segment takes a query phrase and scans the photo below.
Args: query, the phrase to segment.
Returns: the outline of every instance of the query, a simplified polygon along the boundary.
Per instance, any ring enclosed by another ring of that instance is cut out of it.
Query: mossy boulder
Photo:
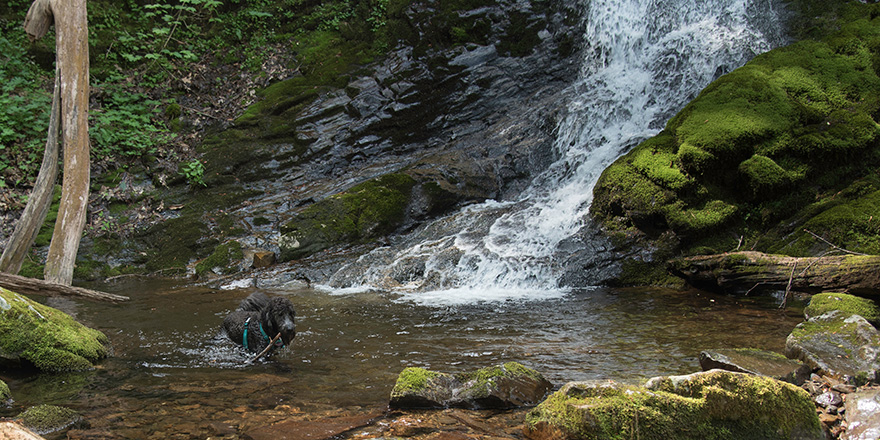
[[[838,310],[846,317],[853,315],[858,315],[875,324],[880,322],[880,310],[875,301],[865,298],[842,293],[821,293],[812,296],[809,304],[804,310],[805,317],[808,319],[819,316],[834,310]]]
[[[880,185],[875,171],[880,162],[880,75],[880,5],[843,2],[834,5],[835,20],[819,40],[806,40],[759,55],[744,66],[714,81],[670,121],[662,132],[645,141],[607,168],[595,187],[591,212],[611,233],[624,232],[654,238],[671,231],[680,239],[682,252],[692,254],[708,248],[721,253],[743,244],[743,240],[753,241],[756,250],[803,256],[813,253],[816,240],[802,229],[806,228],[844,248],[866,252],[880,252],[876,223]],[[862,181],[859,190],[843,191],[857,181]]]
[[[825,439],[808,392],[792,385],[771,378],[717,370],[688,375],[654,378],[643,387],[619,384],[610,381],[598,382],[571,382],[553,394],[527,415],[525,433],[531,439],[539,440],[632,438],[651,439]]]
[[[29,408],[17,417],[17,421],[30,430],[40,435],[57,432],[83,421],[82,417],[75,411],[71,409],[63,407],[51,405],[38,405]]]
[[[7,384],[0,379],[0,406],[4,406],[8,405],[8,403],[12,401],[12,398],[10,390]]]
[[[409,203],[415,180],[406,174],[389,174],[357,185],[346,191],[313,204],[281,228],[282,236],[280,243],[280,261],[286,261],[305,257],[335,245],[363,243],[392,232],[402,225],[406,217],[406,208]]]
[[[26,361],[41,370],[51,372],[75,371],[91,369],[94,363],[106,356],[108,339],[103,333],[83,326],[68,315],[56,309],[40,304],[14,292],[0,288],[0,354]]]
[[[195,265],[196,275],[202,276],[211,273],[216,273],[222,275],[238,272],[241,261],[244,257],[244,253],[241,244],[237,241],[233,240],[217,246],[212,254]]]
[[[536,405],[553,387],[540,373],[515,362],[509,362],[502,365],[480,369],[474,372],[455,374],[435,372],[421,368],[407,368],[400,374],[391,394],[390,404],[391,408],[439,408],[456,407],[482,409],[487,408],[511,408]]]
[[[819,316],[815,316],[798,325],[786,339],[785,355],[790,358],[797,359],[826,375],[858,385],[871,381],[880,381],[880,332],[861,316],[837,310],[831,310]]]

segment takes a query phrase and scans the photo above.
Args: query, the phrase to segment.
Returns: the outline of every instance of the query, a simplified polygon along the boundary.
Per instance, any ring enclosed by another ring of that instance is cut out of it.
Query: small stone
[[[274,252],[268,251],[259,251],[254,253],[252,266],[255,268],[261,268],[268,267],[274,264],[276,260],[276,256]]]
[[[828,426],[832,426],[839,422],[841,418],[835,415],[834,415],[823,413],[819,415],[820,422]]]
[[[827,391],[815,398],[814,401],[823,408],[831,406],[839,406],[844,402],[838,393],[831,391]]]

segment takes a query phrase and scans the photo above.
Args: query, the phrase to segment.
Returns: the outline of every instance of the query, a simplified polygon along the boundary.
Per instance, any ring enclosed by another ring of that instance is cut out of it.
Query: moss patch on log
[[[85,327],[63,312],[36,302],[16,293],[0,288],[0,350],[16,355],[30,362],[40,370],[51,372],[86,370],[93,367],[93,363],[105,357],[108,340],[104,334],[96,330]]]

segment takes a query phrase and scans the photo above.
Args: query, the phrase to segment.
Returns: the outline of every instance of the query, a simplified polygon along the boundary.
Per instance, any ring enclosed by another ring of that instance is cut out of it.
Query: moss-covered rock
[[[744,66],[716,80],[666,124],[665,130],[639,145],[606,169],[596,185],[591,213],[610,231],[639,232],[650,238],[671,230],[680,238],[684,254],[709,246],[720,253],[752,240],[758,250],[802,256],[815,252],[815,238],[803,231],[804,227],[844,248],[865,252],[880,252],[880,241],[875,219],[880,217],[880,183],[875,182],[875,169],[880,163],[880,126],[877,122],[880,111],[880,5],[854,2],[839,2],[815,16],[834,21],[823,24],[820,40],[806,40],[759,55]],[[864,180],[859,191],[842,191],[857,180]],[[812,11],[810,2],[796,1],[794,7]]]
[[[5,406],[9,404],[12,400],[11,392],[7,384],[0,379],[0,405]]]
[[[415,179],[405,174],[389,174],[355,186],[344,192],[330,197],[307,208],[300,214],[281,228],[283,236],[280,245],[281,251],[280,260],[285,261],[304,257],[338,244],[353,244],[366,242],[377,237],[389,234],[403,224]]]
[[[391,394],[390,406],[394,408],[438,408],[453,407],[476,408],[510,408],[536,405],[550,390],[552,386],[540,373],[515,362],[509,362],[502,365],[480,369],[473,372],[457,374],[440,373],[420,368],[407,368],[400,374]]]
[[[805,317],[808,319],[822,315],[825,313],[835,310],[842,312],[842,316],[847,317],[858,314],[870,322],[875,323],[880,322],[880,309],[875,302],[869,299],[842,293],[821,293],[812,296],[809,304],[804,310]]]
[[[51,405],[38,405],[29,408],[18,416],[17,419],[21,424],[35,433],[42,435],[60,431],[82,421],[82,417],[75,411],[71,409],[63,407]]]
[[[240,261],[244,258],[244,254],[241,244],[237,241],[233,240],[216,247],[213,253],[196,265],[196,274],[202,276],[210,272],[216,272],[220,274],[229,274],[238,271]]]
[[[96,330],[85,327],[63,312],[38,303],[16,293],[0,288],[0,352],[15,356],[32,364],[43,371],[56,372],[91,369],[93,363],[105,357],[108,340],[104,334]]]
[[[808,393],[792,385],[769,378],[717,370],[686,376],[654,378],[644,387],[623,385],[612,382],[571,382],[553,394],[526,416],[526,435],[533,439],[598,439],[621,438],[664,439],[824,439],[824,434],[815,415],[815,408]]]
[[[800,324],[793,330],[786,340],[785,354],[790,358],[797,359],[829,376],[858,385],[871,381],[880,381],[880,342],[880,332],[861,316],[837,310],[831,310],[819,316],[815,316]]]

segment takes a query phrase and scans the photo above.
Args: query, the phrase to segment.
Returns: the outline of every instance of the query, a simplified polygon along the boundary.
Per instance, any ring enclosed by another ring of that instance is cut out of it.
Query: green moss
[[[879,195],[863,195],[843,201],[839,191],[855,180],[871,177],[880,163],[880,126],[876,121],[880,112],[880,76],[880,22],[878,6],[851,2],[826,16],[839,21],[822,25],[823,40],[806,40],[759,55],[742,67],[714,81],[667,123],[665,130],[616,161],[603,174],[595,188],[591,212],[611,231],[637,229],[649,236],[659,236],[665,228],[679,235],[684,252],[707,243],[729,243],[728,237],[747,237],[761,246],[758,250],[780,251],[779,240],[786,238],[787,252],[800,255],[814,251],[815,239],[800,231],[805,227],[842,247],[869,253],[880,253],[880,228],[874,225]],[[795,3],[805,10],[812,10],[807,1]]]
[[[498,380],[507,378],[526,377],[539,381],[545,381],[544,377],[538,372],[523,365],[517,362],[508,362],[501,365],[482,368],[473,372],[457,375],[457,379],[466,384],[469,391],[468,395],[471,397],[488,395],[490,389]]]
[[[811,296],[810,304],[805,308],[804,312],[807,317],[819,316],[827,312],[834,310],[838,310],[843,313],[844,318],[853,315],[859,315],[871,322],[875,323],[880,322],[880,309],[875,302],[869,299],[842,293],[822,293]]]
[[[357,185],[342,193],[332,196],[309,207],[293,220],[282,227],[281,231],[285,236],[282,241],[281,261],[303,257],[335,245],[345,243],[361,243],[392,232],[403,224],[412,189],[416,182],[409,176],[404,174],[390,174]]]
[[[0,288],[0,349],[8,353],[13,353],[32,363],[40,370],[54,372],[90,369],[93,363],[106,356],[107,337],[100,332],[83,326],[64,313],[7,290]]]
[[[7,384],[0,379],[0,403],[6,405],[12,399],[11,392]]]
[[[608,383],[570,383],[552,395],[526,416],[526,428],[534,430],[549,426],[559,431],[562,438],[591,439],[626,439],[631,438],[654,439],[791,439],[807,433],[818,436],[821,432],[809,395],[795,386],[768,378],[726,372],[716,373],[712,372],[691,380],[683,387],[676,386],[670,381],[652,389]]]
[[[177,268],[184,269],[191,259],[199,257],[200,246],[199,241],[208,231],[206,224],[191,213],[177,218],[170,219],[153,227],[146,232],[147,248],[147,255],[145,267],[148,271],[156,271]]]
[[[51,405],[38,405],[29,408],[24,412],[20,414],[17,418],[20,423],[32,431],[41,435],[59,431],[69,427],[83,419],[76,411],[63,407]]]
[[[422,390],[428,387],[431,380],[442,376],[442,373],[434,372],[423,368],[415,367],[407,367],[399,375],[391,394],[393,399],[396,396],[401,396]]]
[[[219,267],[220,274],[227,274],[235,272],[237,269],[234,262],[239,261],[244,258],[241,244],[235,240],[217,246],[212,254],[200,262],[196,266],[196,274],[200,276]]]

